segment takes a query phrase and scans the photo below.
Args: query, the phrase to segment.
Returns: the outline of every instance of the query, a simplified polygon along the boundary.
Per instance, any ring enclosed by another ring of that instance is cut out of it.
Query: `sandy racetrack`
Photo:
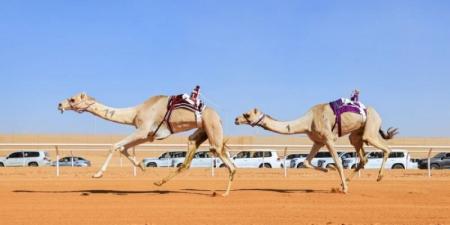
[[[72,224],[245,224],[450,224],[450,171],[436,171],[431,179],[425,177],[426,171],[417,170],[403,171],[388,171],[384,181],[380,183],[376,183],[376,171],[367,170],[350,184],[350,194],[333,193],[332,189],[339,186],[337,172],[322,173],[308,170],[290,170],[287,179],[282,176],[282,170],[260,169],[239,169],[230,197],[224,198],[220,196],[226,184],[226,171],[221,169],[217,170],[216,177],[211,177],[209,169],[192,169],[162,187],[156,187],[151,183],[168,173],[171,169],[153,169],[138,173],[137,177],[130,177],[130,168],[110,168],[102,179],[96,180],[90,178],[96,168],[63,168],[62,177],[55,177],[53,168],[1,168],[0,173],[0,198],[2,202],[0,209],[0,224],[57,224],[61,225]],[[214,198],[213,190],[218,193]]]

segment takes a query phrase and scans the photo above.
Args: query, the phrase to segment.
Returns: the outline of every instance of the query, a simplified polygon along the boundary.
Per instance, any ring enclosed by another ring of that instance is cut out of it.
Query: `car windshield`
[[[246,151],[242,151],[244,152],[239,152],[236,156],[236,158],[250,158],[250,152]]]
[[[442,153],[439,153],[432,158],[440,158],[445,157],[446,153],[444,152],[440,152]]]
[[[307,154],[291,154],[287,156],[286,159],[303,158],[307,157]]]
[[[352,158],[356,157],[356,152],[350,152],[346,153],[342,155],[342,159],[345,159]]]
[[[182,158],[186,156],[186,152],[172,152],[172,158]]]

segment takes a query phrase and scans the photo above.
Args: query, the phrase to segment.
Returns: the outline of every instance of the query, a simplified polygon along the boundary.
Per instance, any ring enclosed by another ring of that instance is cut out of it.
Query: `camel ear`
[[[83,99],[85,99],[87,95],[85,94],[87,93],[83,92],[80,94],[80,98]]]
[[[254,114],[258,114],[258,110],[259,111],[256,107],[254,110]]]

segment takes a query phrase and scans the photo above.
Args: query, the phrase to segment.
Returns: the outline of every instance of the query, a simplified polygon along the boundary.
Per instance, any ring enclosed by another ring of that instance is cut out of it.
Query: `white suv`
[[[242,151],[235,155],[232,159],[237,168],[243,168],[283,168],[282,160],[278,156],[277,152],[274,150],[258,149],[253,150]]]
[[[385,164],[385,169],[410,169],[418,167],[417,162],[412,162],[409,154],[407,150],[394,149],[389,155],[387,160]],[[378,151],[376,152],[371,152],[367,154],[368,161],[364,167],[366,169],[379,169],[381,166],[383,158],[383,152]],[[343,164],[344,168],[355,168],[356,164],[356,160],[343,160]]]
[[[196,153],[195,154],[190,164],[190,168],[207,168],[211,167],[214,162],[214,167],[225,167],[225,164],[217,157],[213,157],[213,154],[209,151],[200,151]],[[176,167],[180,167],[184,162],[185,158],[178,158],[173,160],[175,161],[173,162]]]
[[[327,151],[325,152],[318,152],[315,157],[311,160],[311,164],[314,166],[321,166],[322,164],[326,164],[329,166],[326,162],[332,163],[334,164],[333,158],[332,158],[331,154]],[[303,168],[303,164],[306,158],[297,158],[292,160],[291,161],[290,167],[292,168]],[[339,157],[340,156],[344,153],[341,152],[338,152]],[[321,163],[321,165],[318,164]]]
[[[48,153],[44,151],[18,151],[10,154],[6,157],[0,157],[0,167],[4,167],[25,166],[35,167],[40,166],[45,166],[50,165],[51,162],[48,156]]]
[[[176,166],[175,161],[179,159],[184,159],[186,155],[186,151],[170,151],[172,152],[167,152],[163,153],[160,157],[154,158],[145,158],[142,160],[142,164],[146,167],[172,167]]]
[[[317,163],[317,166],[324,168],[336,168],[336,165],[333,158],[331,157],[331,153],[329,157],[320,158]],[[347,160],[348,160],[356,161],[356,152],[338,152],[338,156],[340,157],[342,161]]]

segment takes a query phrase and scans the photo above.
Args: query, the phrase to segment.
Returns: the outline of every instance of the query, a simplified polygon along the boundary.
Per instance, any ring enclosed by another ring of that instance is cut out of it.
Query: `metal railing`
[[[57,175],[60,175],[58,162],[59,162],[60,155],[58,150],[62,149],[66,150],[87,151],[106,151],[112,148],[113,144],[105,143],[88,144],[72,143],[0,143],[0,151],[26,150],[36,148],[42,149],[45,148],[46,150],[55,149],[57,157]],[[311,145],[270,144],[226,144],[230,152],[236,152],[251,149],[273,149],[277,151],[284,151],[284,173],[287,177],[287,165],[285,165],[286,157],[289,152],[303,152],[307,153],[310,151]],[[430,160],[432,149],[450,149],[450,146],[438,145],[391,145],[390,149],[405,149],[412,153],[423,153],[428,155],[428,173],[431,178]],[[169,149],[172,150],[184,148],[183,150],[187,148],[187,144],[155,144],[143,144],[133,148],[133,154],[135,158],[135,152],[161,152]],[[334,147],[338,150],[347,149],[345,150],[353,151],[353,146],[349,145],[337,145]],[[211,173],[214,177],[214,162],[211,165]],[[370,146],[366,146],[365,149],[370,150],[379,150]],[[206,148],[210,145],[201,145],[199,149]],[[136,169],[134,166],[133,171],[133,175],[136,176]],[[120,162],[122,166],[122,157]]]

